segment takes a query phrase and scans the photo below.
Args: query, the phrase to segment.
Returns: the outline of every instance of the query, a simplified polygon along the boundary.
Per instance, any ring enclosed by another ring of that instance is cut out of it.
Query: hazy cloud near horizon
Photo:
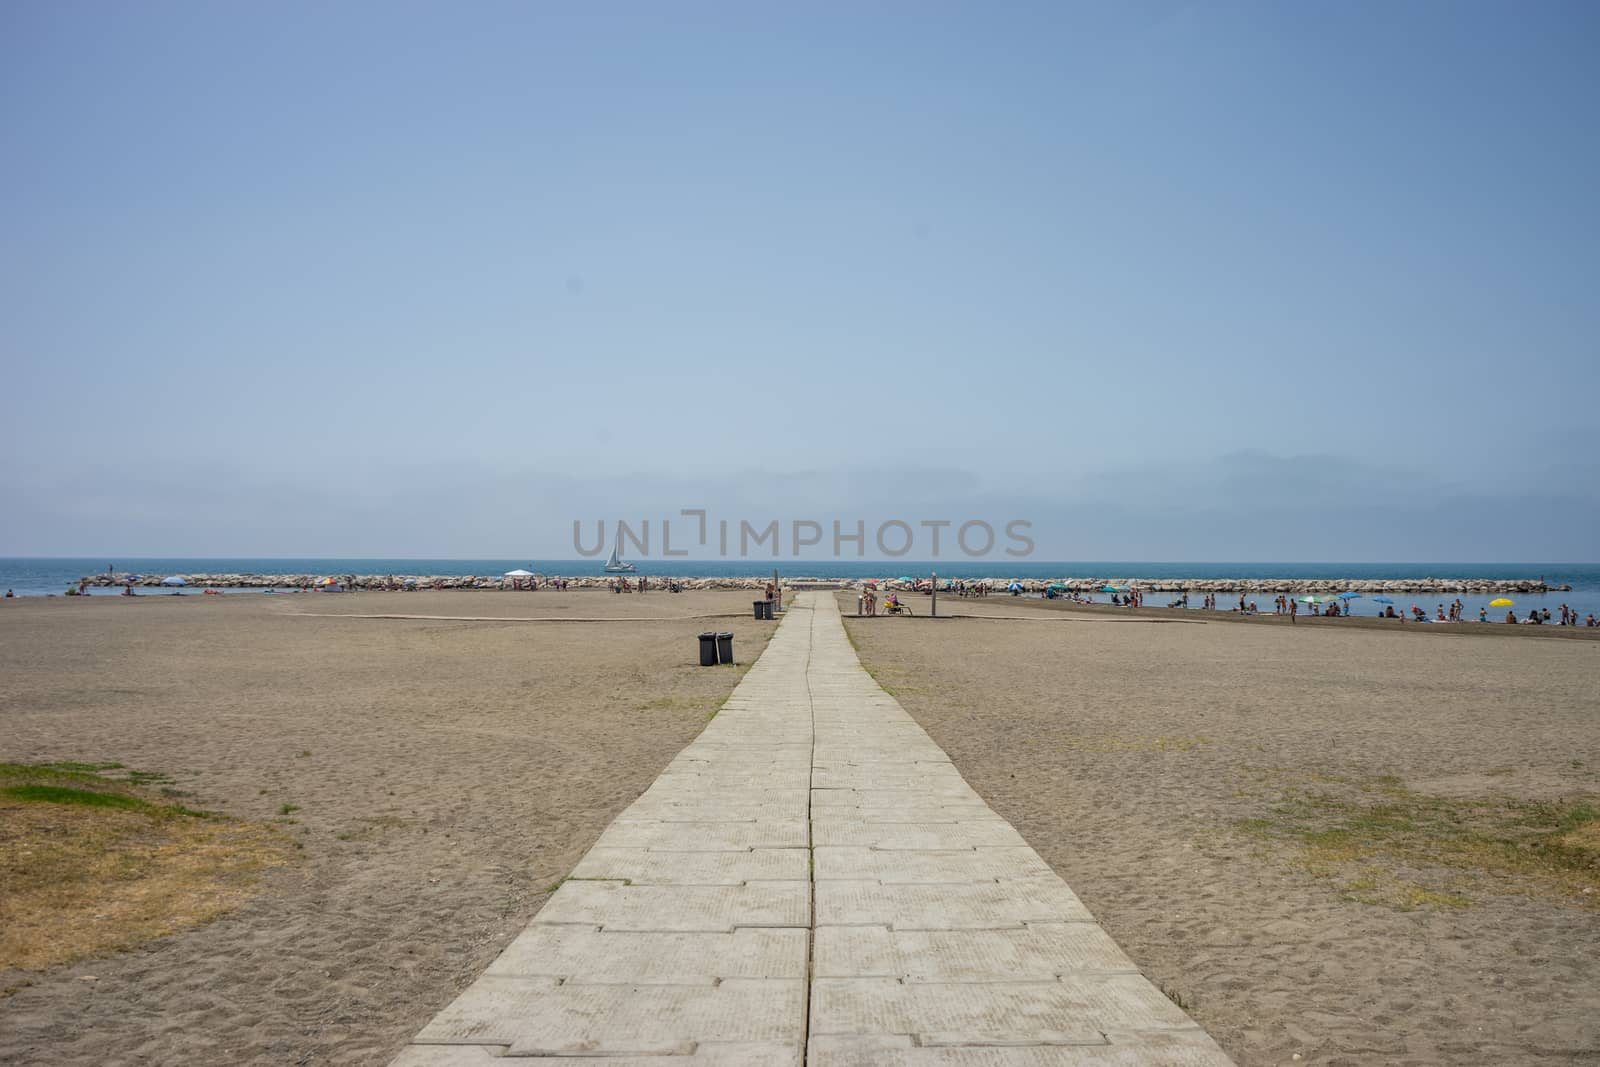
[[[782,529],[781,558],[791,558],[792,522],[807,519],[823,525],[824,544],[805,553],[815,559],[831,555],[831,524],[837,519],[846,533],[865,522],[867,558],[880,557],[872,537],[879,524],[898,518],[918,531],[916,558],[931,558],[925,521],[984,519],[1001,532],[1010,519],[1027,520],[1036,560],[1253,560],[1553,562],[1589,561],[1595,554],[1592,533],[1600,519],[1600,463],[1574,463],[1562,484],[1521,483],[1498,488],[1448,484],[1415,473],[1326,456],[1283,456],[1255,450],[1203,462],[1143,466],[1040,480],[1022,489],[990,483],[974,472],[930,468],[737,472],[715,479],[644,475],[585,479],[539,471],[444,465],[425,471],[397,468],[346,481],[333,470],[301,482],[200,465],[162,477],[114,466],[80,473],[64,489],[52,480],[5,478],[0,486],[8,507],[0,555],[228,556],[575,559],[572,523],[580,520],[586,547],[599,521],[652,524],[652,557],[661,558],[661,521],[671,521],[673,546],[703,559],[716,557],[714,532],[706,549],[694,544],[698,521],[680,511],[703,507],[711,525],[728,520],[735,557],[741,520],[759,528],[777,519]],[[953,526],[942,534],[942,558],[960,560]],[[768,558],[771,545],[761,545],[749,557]],[[1003,560],[1004,537],[989,558]]]
[[[18,554],[568,557],[573,518],[658,518],[698,505],[732,519],[1030,519],[1041,558],[1516,561],[1597,558],[1600,425],[1600,137],[1600,4],[1557,0],[1527,9],[1484,3],[982,5],[951,2],[761,8],[709,0],[664,6],[340,2],[253,7],[178,0],[164,5],[19,4],[0,8],[0,398],[0,552]]]

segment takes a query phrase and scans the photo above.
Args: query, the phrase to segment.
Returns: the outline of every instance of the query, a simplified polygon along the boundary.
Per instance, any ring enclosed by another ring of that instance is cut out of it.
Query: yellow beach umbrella
[[[1489,606],[1494,607],[1507,607],[1514,606],[1514,601],[1510,599],[1501,597],[1493,600],[1489,602]]]

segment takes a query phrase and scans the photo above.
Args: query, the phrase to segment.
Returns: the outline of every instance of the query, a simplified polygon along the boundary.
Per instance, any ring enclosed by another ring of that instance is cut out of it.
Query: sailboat
[[[607,573],[635,573],[638,568],[632,563],[622,561],[619,556],[621,535],[619,530],[613,549],[603,569]]]

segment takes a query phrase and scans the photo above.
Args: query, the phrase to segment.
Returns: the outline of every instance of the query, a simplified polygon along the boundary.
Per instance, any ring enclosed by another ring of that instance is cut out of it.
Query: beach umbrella
[[[1100,591],[1108,593],[1117,592],[1121,591],[1118,587],[1109,585],[1101,587]]]
[[[1515,602],[1507,598],[1498,598],[1489,602],[1489,606],[1494,607],[1505,607],[1514,606]]]
[[[417,579],[413,578],[405,578],[402,584],[410,586],[414,586],[417,585]]]
[[[1306,603],[1315,604],[1323,602],[1322,600],[1314,596],[1308,596],[1310,595],[1299,598],[1302,603]]]
[[[1052,583],[1049,585],[1049,589],[1054,590],[1065,590],[1069,588],[1065,583],[1061,583]]]
[[[910,583],[914,581],[913,577],[907,576],[901,576],[898,580],[902,582]]]
[[[1020,582],[1012,581],[1007,587],[1008,591],[1019,591],[1023,588]]]
[[[1394,602],[1391,598],[1381,596],[1372,598],[1375,603],[1386,604],[1393,604]]]
[[[164,586],[186,586],[190,583],[183,577],[174,575],[163,578],[160,584]]]
[[[1338,598],[1342,600],[1346,600],[1360,598],[1360,594],[1353,592],[1345,592],[1338,594]]]
[[[504,577],[511,578],[533,577],[533,573],[521,568],[505,572]]]
[[[323,579],[319,584],[323,586],[339,585],[338,579],[330,576]]]

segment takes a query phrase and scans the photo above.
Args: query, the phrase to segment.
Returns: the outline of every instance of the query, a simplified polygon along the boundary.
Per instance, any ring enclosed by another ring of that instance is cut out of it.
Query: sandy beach
[[[945,749],[974,787],[1056,868],[1145,972],[1243,1064],[1528,1064],[1600,1056],[1600,875],[1580,829],[1600,800],[1600,644],[1544,628],[1406,627],[1369,620],[1281,620],[1075,607],[1037,600],[940,598],[943,611],[987,617],[929,621],[926,597],[909,597],[918,618],[853,620],[854,594],[838,594],[863,662]],[[382,1064],[516,935],[604,827],[704,725],[740,673],[693,667],[698,631],[733,629],[741,663],[753,661],[773,627],[750,619],[748,593],[362,593],[17,600],[0,605],[0,762],[113,761],[168,776],[183,803],[268,827],[289,845],[289,861],[260,875],[247,901],[223,918],[123,952],[46,970],[0,973],[0,1061],[44,1064],[186,1061]]]
[[[0,762],[111,761],[169,776],[184,804],[275,827],[293,847],[291,862],[263,874],[245,905],[216,921],[115,955],[38,973],[11,969],[0,976],[0,1059],[17,1064],[162,1063],[383,1063],[516,935],[603,828],[705,724],[743,671],[698,668],[696,633],[732,629],[740,664],[754,660],[775,624],[753,621],[748,594],[440,593],[7,600],[0,609]],[[540,623],[297,617],[306,612],[548,618]],[[567,623],[572,618],[624,618],[623,622]]]
[[[1240,1064],[1527,1064],[1600,1058],[1600,875],[1591,820],[1583,840],[1562,832],[1592,815],[1600,789],[1600,643],[1534,638],[1531,627],[1388,627],[1373,620],[1247,623],[1105,609],[1076,610],[1037,600],[940,598],[941,611],[1022,618],[845,620],[864,663],[947,752],[972,785],[1053,865],[1141,967],[1196,1018]],[[842,611],[855,612],[855,594],[840,594]],[[913,609],[925,616],[928,598],[912,596]]]

